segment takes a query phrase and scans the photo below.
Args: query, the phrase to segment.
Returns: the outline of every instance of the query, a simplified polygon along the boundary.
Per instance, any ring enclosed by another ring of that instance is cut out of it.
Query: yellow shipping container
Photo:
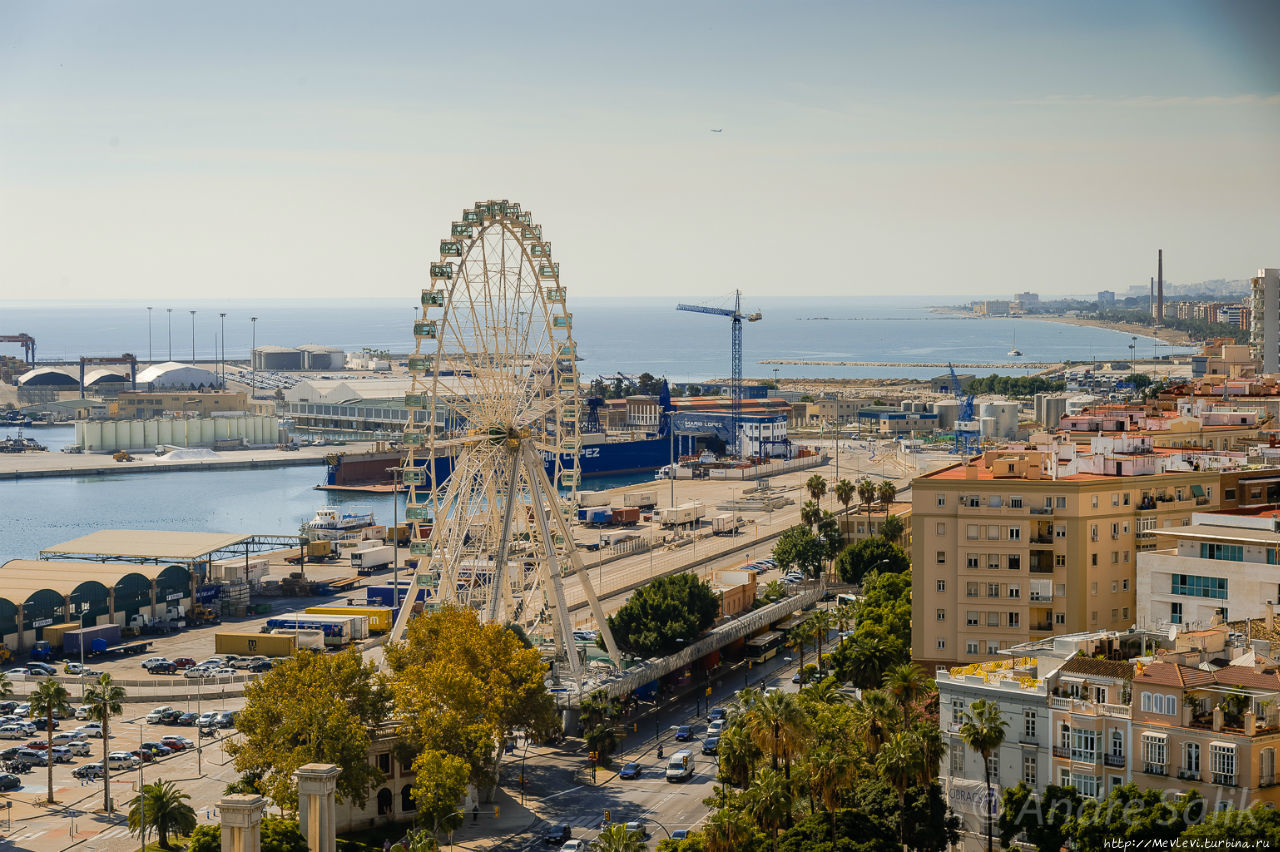
[[[370,634],[390,632],[394,622],[394,610],[390,607],[333,605],[309,607],[304,611],[308,614],[367,616]]]
[[[42,638],[50,643],[52,647],[61,649],[63,637],[66,632],[79,629],[83,626],[78,622],[68,622],[64,623],[47,625],[43,628]]]
[[[297,638],[291,635],[256,633],[216,633],[215,638],[215,652],[221,654],[229,653],[244,656],[288,657],[295,653],[297,646]]]

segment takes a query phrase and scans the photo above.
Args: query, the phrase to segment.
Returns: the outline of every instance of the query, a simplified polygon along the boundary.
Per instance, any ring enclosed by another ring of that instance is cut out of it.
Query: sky
[[[1280,259],[1280,3],[1258,2],[750,2],[337,2],[289,0],[205,3],[8,0],[0,5],[0,299],[397,297],[417,292],[451,222],[476,201],[505,197],[534,212],[572,296],[721,297],[739,287],[745,296],[838,298],[947,297],[948,302],[1032,290],[1045,297],[1145,285],[1163,247],[1168,281],[1247,278]]]

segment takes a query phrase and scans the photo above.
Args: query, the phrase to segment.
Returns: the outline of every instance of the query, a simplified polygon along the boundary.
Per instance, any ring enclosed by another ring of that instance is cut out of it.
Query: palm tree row
[[[900,815],[905,808],[907,790],[934,781],[945,750],[940,730],[925,710],[935,687],[921,667],[908,663],[892,667],[884,675],[882,688],[864,691],[860,699],[852,699],[832,677],[802,687],[798,695],[745,689],[739,695],[719,742],[720,782],[743,790],[727,797],[723,807],[708,820],[706,838],[708,850],[741,848],[749,830],[762,832],[777,846],[779,833],[788,828],[806,799],[810,815],[822,812],[830,821],[833,843],[837,826],[836,812],[847,804],[857,781],[880,777],[897,791]],[[899,840],[905,839],[905,821],[899,818]],[[840,617],[828,614],[828,630]]]

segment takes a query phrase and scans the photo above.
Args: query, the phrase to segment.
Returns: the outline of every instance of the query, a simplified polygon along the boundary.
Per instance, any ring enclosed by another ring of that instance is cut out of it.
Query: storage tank
[[[301,357],[301,364],[303,370],[323,371],[332,370],[341,371],[345,369],[346,355],[344,351],[338,347],[315,344],[305,344],[298,347]]]
[[[1006,401],[983,403],[980,407],[980,415],[982,419],[991,418],[994,422],[992,435],[1003,438],[1013,438],[1016,434],[1019,420],[1020,408],[1018,403]]]
[[[1099,397],[1094,395],[1082,394],[1068,399],[1066,405],[1066,413],[1069,415],[1075,415],[1080,413],[1084,409],[1088,407],[1100,404],[1103,400]]]
[[[942,400],[932,403],[932,411],[937,417],[937,429],[942,430],[948,430],[954,428],[962,404],[954,400]]]
[[[270,371],[274,370],[285,371],[298,370],[302,369],[303,356],[301,351],[295,348],[270,345],[264,345],[254,349],[252,355],[253,369],[263,371]]]
[[[996,431],[997,423],[995,417],[979,417],[978,420],[980,433],[983,438],[992,438],[999,437]]]

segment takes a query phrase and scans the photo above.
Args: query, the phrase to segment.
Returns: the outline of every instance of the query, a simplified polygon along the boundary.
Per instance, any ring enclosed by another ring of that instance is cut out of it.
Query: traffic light
[[[494,817],[495,819],[499,818],[500,814],[500,810],[498,806],[496,805],[495,804],[494,811]]]
[[[611,822],[611,813],[609,809],[604,809],[604,822],[606,823]]]
[[[712,689],[709,685],[705,690],[705,696],[709,698],[712,694]]]

